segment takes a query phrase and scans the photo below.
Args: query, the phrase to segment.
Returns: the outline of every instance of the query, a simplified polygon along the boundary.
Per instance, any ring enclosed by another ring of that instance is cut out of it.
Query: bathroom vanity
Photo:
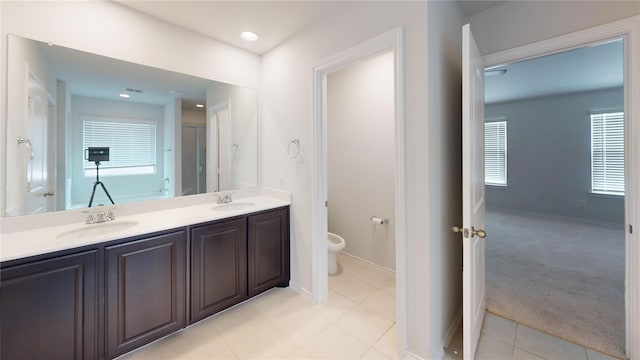
[[[215,209],[217,205],[209,203],[146,214],[131,215],[112,221],[135,225],[107,234],[84,234],[85,230],[74,230],[80,225],[68,225],[7,233],[3,233],[0,292],[1,342],[0,357],[4,359],[34,358],[60,359],[112,359],[205,318],[274,287],[286,287],[289,283],[289,202],[258,196],[237,203],[245,206],[228,205]],[[15,257],[21,250],[19,246],[12,248],[8,242],[20,241],[37,243],[38,236],[43,249],[52,248],[50,242],[71,243],[65,248],[52,251],[33,250],[34,255]],[[88,229],[99,224],[81,225],[80,229]]]

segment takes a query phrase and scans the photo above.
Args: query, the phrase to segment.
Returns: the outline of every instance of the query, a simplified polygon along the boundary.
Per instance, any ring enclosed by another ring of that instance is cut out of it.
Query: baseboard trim
[[[463,317],[463,310],[461,307],[458,313],[454,318],[449,328],[448,329],[444,339],[441,347],[448,347],[451,342],[456,334],[457,330],[462,323]]]
[[[313,301],[315,299],[314,298],[311,292],[297,284],[296,282],[290,281],[289,284],[289,288],[300,295],[304,297],[306,297]]]
[[[396,273],[395,270],[389,269],[385,267],[381,266],[370,261],[359,257],[350,253],[343,251],[342,250],[341,254],[348,257],[352,258],[365,263],[370,266],[380,270],[388,272],[394,274]]]

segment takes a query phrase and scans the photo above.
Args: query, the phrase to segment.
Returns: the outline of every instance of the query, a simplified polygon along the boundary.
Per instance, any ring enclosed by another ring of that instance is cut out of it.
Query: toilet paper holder
[[[384,224],[389,223],[389,219],[385,218],[381,218],[373,216],[374,217],[371,217],[370,221],[375,224]]]

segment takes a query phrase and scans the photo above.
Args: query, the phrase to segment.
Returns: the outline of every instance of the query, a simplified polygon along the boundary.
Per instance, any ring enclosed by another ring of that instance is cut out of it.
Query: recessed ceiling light
[[[130,98],[130,95],[125,93],[122,93],[118,95],[121,97],[124,98]]]
[[[196,104],[196,107],[198,108],[202,108],[205,106],[202,104]]]
[[[242,32],[240,36],[241,36],[242,39],[252,42],[257,40],[258,39],[258,35],[252,32]]]

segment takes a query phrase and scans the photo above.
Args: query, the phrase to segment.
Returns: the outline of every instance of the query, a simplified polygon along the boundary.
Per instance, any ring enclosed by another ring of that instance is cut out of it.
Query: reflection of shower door
[[[182,195],[192,195],[206,192],[206,128],[197,126],[182,126]]]
[[[207,122],[208,130],[208,148],[212,150],[208,154],[207,160],[208,164],[207,178],[208,192],[231,190],[231,137],[230,114],[229,103],[224,103],[210,109],[210,114]]]

